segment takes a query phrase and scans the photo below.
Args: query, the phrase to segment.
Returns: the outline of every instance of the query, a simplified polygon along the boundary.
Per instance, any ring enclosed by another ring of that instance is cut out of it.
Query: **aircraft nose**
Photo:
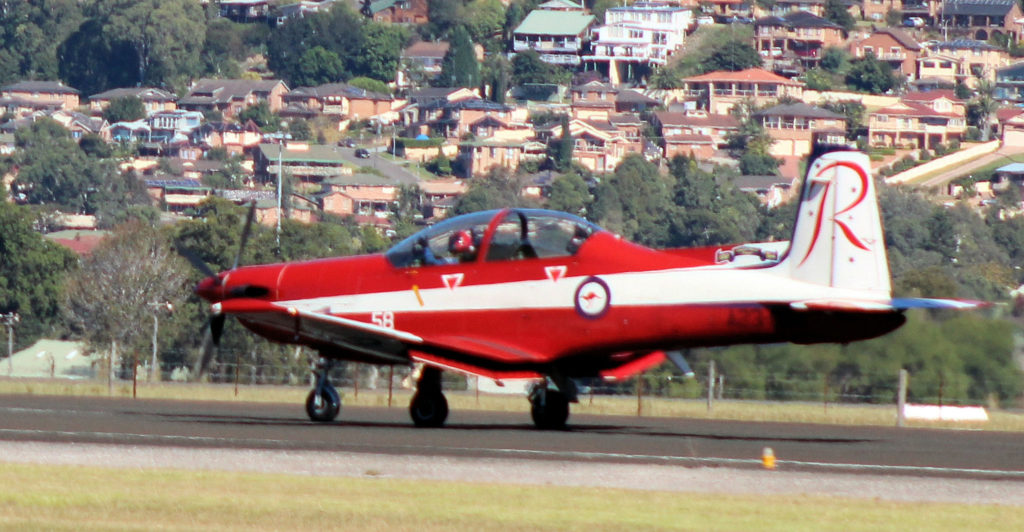
[[[194,289],[194,292],[203,299],[213,302],[221,299],[222,285],[218,277],[207,277],[198,283]]]

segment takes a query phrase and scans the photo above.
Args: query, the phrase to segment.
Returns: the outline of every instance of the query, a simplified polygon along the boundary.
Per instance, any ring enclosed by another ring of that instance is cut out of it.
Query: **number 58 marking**
[[[371,315],[371,319],[372,323],[383,328],[394,329],[394,314],[390,311],[374,311]]]

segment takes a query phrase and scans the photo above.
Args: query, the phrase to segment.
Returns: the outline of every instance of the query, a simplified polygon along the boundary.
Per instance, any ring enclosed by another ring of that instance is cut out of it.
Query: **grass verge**
[[[109,469],[89,467],[6,464],[0,469],[0,528],[23,530],[285,530],[289,529],[402,530],[559,530],[671,530],[900,531],[909,530],[956,531],[968,529],[1024,530],[1024,508],[1009,506],[894,502],[800,495],[745,496],[635,491],[613,489],[499,485],[471,483],[360,478],[330,478],[250,473]]]
[[[717,400],[712,411],[708,410],[706,400],[693,400],[644,397],[639,406],[635,396],[584,395],[572,409],[573,414],[616,415],[639,415],[653,417],[671,417],[749,421],[810,423],[844,425],[893,426],[897,418],[895,405],[837,404],[727,400]],[[229,384],[153,383],[139,382],[138,398],[179,400],[265,402],[302,405],[309,390],[298,386],[240,385],[236,396],[234,386]],[[87,396],[108,396],[107,383],[92,381],[68,381],[37,379],[0,379],[0,394]],[[525,397],[518,395],[494,395],[450,391],[446,393],[451,410],[528,412],[529,407]],[[973,429],[1024,432],[1024,414],[990,409],[990,421],[983,423],[946,423],[913,421],[908,425],[918,427]],[[357,393],[351,388],[341,390],[345,406],[388,406],[388,390],[361,390]],[[390,407],[406,409],[412,395],[411,390],[395,389]],[[132,397],[131,383],[116,383],[111,394],[116,397]]]

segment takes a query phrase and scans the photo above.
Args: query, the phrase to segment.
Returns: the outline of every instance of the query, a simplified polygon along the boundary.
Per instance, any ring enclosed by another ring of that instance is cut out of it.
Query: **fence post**
[[[899,369],[899,383],[897,403],[897,426],[902,428],[905,424],[905,409],[908,381],[908,372],[904,369]]]
[[[637,374],[637,388],[636,386],[637,394],[637,417],[642,417],[642,395],[643,377],[643,373]]]
[[[714,393],[716,374],[715,361],[711,360],[709,364],[708,373],[708,381],[707,404],[707,410],[710,414],[713,410]]]

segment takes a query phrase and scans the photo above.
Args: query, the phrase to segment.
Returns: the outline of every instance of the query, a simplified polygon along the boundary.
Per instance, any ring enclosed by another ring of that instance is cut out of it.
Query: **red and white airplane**
[[[216,330],[232,315],[250,330],[273,341],[307,346],[320,352],[315,385],[305,405],[311,420],[331,421],[339,414],[341,400],[326,375],[334,360],[387,364],[424,364],[409,410],[417,426],[442,426],[449,411],[439,378],[444,369],[491,378],[537,378],[529,397],[534,423],[541,428],[563,428],[577,394],[573,378],[605,376],[625,377],[668,359],[680,364],[675,348],[773,342],[847,342],[880,336],[901,326],[907,308],[972,308],[978,303],[949,300],[892,298],[881,220],[866,154],[842,150],[823,155],[810,165],[790,245],[750,245],[727,249],[656,250],[633,244],[576,216],[544,210],[512,209],[474,213],[449,219],[409,237],[382,254],[234,268],[201,281],[195,292],[212,303]]]

